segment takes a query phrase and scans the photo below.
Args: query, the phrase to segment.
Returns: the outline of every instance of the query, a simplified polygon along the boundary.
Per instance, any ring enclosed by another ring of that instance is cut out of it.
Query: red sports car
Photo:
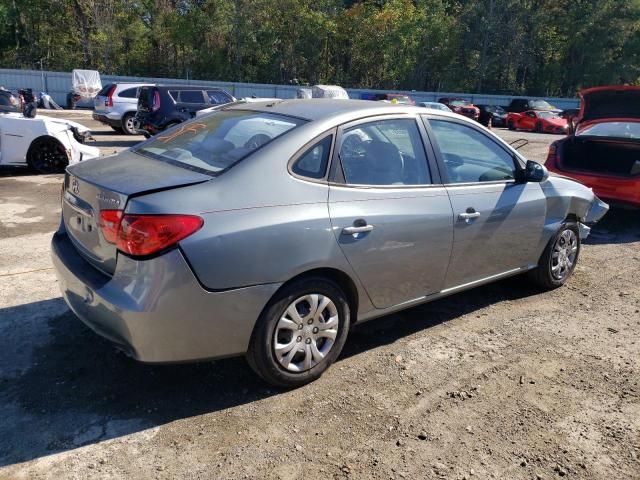
[[[524,130],[533,131],[541,133],[555,133],[564,134],[568,133],[569,128],[567,120],[559,116],[556,112],[548,111],[529,110],[521,113],[516,113],[512,112],[508,114],[506,122],[509,130]]]
[[[480,109],[469,101],[462,98],[445,97],[439,99],[438,102],[443,104],[447,106],[451,110],[455,113],[457,113],[478,121],[480,116]]]
[[[546,165],[549,170],[566,175],[580,181],[593,189],[597,196],[611,203],[640,208],[640,87],[623,85],[591,88],[581,92],[581,109],[575,120],[574,132],[564,139],[554,142],[550,147]]]

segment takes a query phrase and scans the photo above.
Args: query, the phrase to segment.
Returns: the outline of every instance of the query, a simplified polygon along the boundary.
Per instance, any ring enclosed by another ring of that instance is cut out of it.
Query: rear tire
[[[31,145],[27,154],[27,162],[30,168],[40,173],[46,174],[59,173],[63,173],[68,165],[68,160],[65,148],[57,139],[50,137],[42,137],[35,140]]]
[[[539,121],[537,124],[536,122],[535,131],[537,133],[543,133],[543,130],[542,125]]]
[[[562,224],[558,231],[549,242],[539,260],[538,267],[529,273],[529,278],[537,285],[545,290],[549,290],[557,288],[563,285],[569,279],[573,272],[577,263],[581,246],[578,227],[576,222],[568,221]]]
[[[330,280],[320,277],[309,277],[294,282],[284,288],[274,296],[261,315],[254,329],[246,357],[250,366],[263,380],[278,387],[295,388],[316,380],[339,356],[346,340],[350,324],[350,309],[344,293],[339,286]]]
[[[134,124],[135,112],[129,112],[122,116],[122,126],[121,130],[128,135],[135,135],[139,133],[135,128]]]

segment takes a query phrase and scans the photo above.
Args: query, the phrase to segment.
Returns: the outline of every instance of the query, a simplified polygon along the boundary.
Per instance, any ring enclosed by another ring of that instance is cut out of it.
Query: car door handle
[[[468,222],[473,219],[477,218],[481,216],[481,212],[472,211],[474,212],[469,212],[461,213],[458,215],[458,219],[463,221]]]
[[[346,235],[352,235],[360,233],[364,233],[372,231],[374,227],[375,226],[366,224],[364,225],[354,226],[350,227],[346,227],[342,229],[342,233]]]

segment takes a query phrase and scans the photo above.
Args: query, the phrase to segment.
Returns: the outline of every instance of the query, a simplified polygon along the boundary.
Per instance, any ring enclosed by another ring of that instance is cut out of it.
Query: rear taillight
[[[121,210],[102,210],[100,213],[100,219],[99,226],[106,241],[110,243],[116,244],[118,231],[123,213]]]
[[[151,109],[153,112],[157,111],[160,107],[160,97],[159,92],[157,89],[154,93],[153,101],[152,104]]]
[[[113,99],[112,97],[115,92],[116,88],[116,85],[113,85],[109,90],[109,91],[107,95],[107,99],[105,102],[105,106],[110,107],[114,106],[113,105]]]
[[[545,163],[549,166],[555,166],[557,162],[557,147],[554,143],[549,146],[549,149],[546,162]]]
[[[173,245],[200,229],[203,224],[203,219],[197,216],[185,215],[143,215],[127,214],[122,217],[117,238],[117,248],[123,252],[135,256],[150,255]]]
[[[200,229],[204,222],[201,217],[189,215],[149,215],[125,214],[120,210],[102,210],[100,214],[100,227],[104,237],[107,242],[116,244],[118,250],[133,256],[143,256],[150,255],[170,247]]]

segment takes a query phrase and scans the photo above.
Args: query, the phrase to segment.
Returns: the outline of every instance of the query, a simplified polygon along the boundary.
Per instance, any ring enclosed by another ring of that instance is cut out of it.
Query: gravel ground
[[[242,358],[194,365],[146,366],[126,358],[82,325],[61,301],[49,259],[48,242],[58,222],[60,175],[31,175],[19,168],[0,171],[0,479],[75,478],[226,478],[350,478],[549,479],[558,477],[588,479],[640,479],[640,281],[640,212],[612,210],[594,230],[584,247],[575,275],[564,288],[542,294],[517,277],[367,323],[353,332],[339,361],[318,382],[292,392],[272,389],[255,378]],[[119,136],[94,124],[84,112],[70,115],[95,129],[96,143],[106,155],[134,144],[139,138]],[[548,145],[556,136],[495,130],[509,141],[526,137],[530,142],[522,151],[532,159],[544,160]]]

